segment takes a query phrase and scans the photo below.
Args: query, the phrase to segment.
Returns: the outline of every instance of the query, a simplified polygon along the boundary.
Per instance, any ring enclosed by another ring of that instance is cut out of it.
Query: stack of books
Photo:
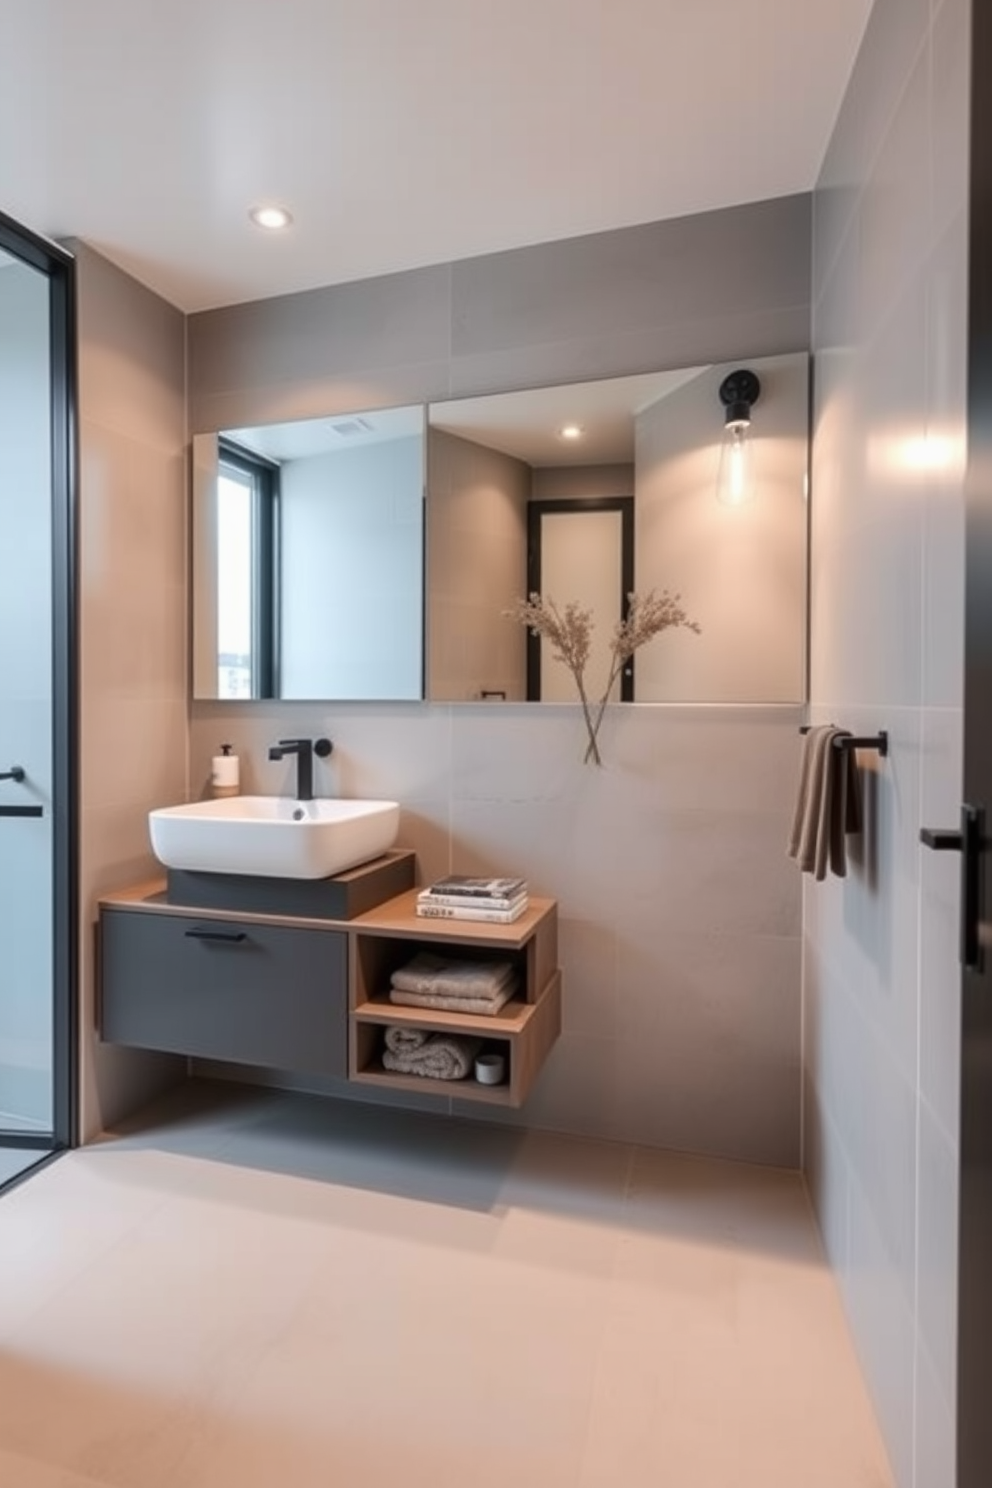
[[[426,887],[418,896],[416,910],[418,916],[431,918],[482,921],[494,923],[512,923],[524,913],[528,905],[527,881],[521,878],[503,877],[490,878],[450,875]]]

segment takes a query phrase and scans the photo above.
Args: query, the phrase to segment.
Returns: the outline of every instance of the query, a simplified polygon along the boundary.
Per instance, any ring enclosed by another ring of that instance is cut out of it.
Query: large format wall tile
[[[961,798],[963,641],[964,469],[967,351],[968,0],[877,0],[819,181],[814,204],[814,419],[812,579],[812,712],[862,732],[890,731],[891,753],[865,773],[868,830],[847,881],[808,887],[805,898],[805,1167],[828,1254],[838,1275],[900,1488],[934,1488],[954,1482],[954,1393],[957,1160],[960,1045],[957,866],[921,849],[919,828],[955,824]]]
[[[80,573],[80,712],[81,1112],[83,1137],[88,1138],[183,1074],[183,1062],[100,1044],[96,1035],[96,998],[92,925],[98,893],[148,877],[153,864],[147,839],[147,810],[185,797],[187,786],[186,561],[185,506],[185,329],[182,315],[90,249],[78,247],[80,431],[79,567]]]
[[[794,252],[797,242],[808,246],[809,200],[792,197],[704,214],[465,260],[453,266],[453,350],[454,357],[591,338],[605,340],[682,321],[692,326],[711,318],[785,307],[804,307],[808,302],[808,252]],[[748,258],[753,272],[740,279],[726,274],[726,256]],[[760,242],[762,252],[757,266],[751,258]]]
[[[195,413],[197,406],[220,393],[305,384],[336,374],[351,379],[369,370],[445,360],[449,353],[448,313],[451,269],[441,265],[204,312],[190,318],[190,391],[194,428],[199,427]]]
[[[267,745],[282,735],[328,733],[336,742],[331,760],[319,763],[322,792],[395,797],[403,803],[400,844],[416,849],[421,877],[447,872],[522,872],[535,892],[556,896],[560,906],[560,961],[564,975],[564,1034],[524,1111],[498,1114],[502,1120],[791,1165],[799,1160],[800,880],[785,854],[788,808],[798,754],[797,709],[633,709],[618,711],[603,768],[581,764],[585,734],[578,709],[516,706],[409,707],[261,703],[245,707],[199,704],[192,730],[191,781],[202,782],[222,733],[241,754],[243,789],[291,790],[291,777],[266,761]],[[453,1108],[477,1118],[478,1108],[457,1103]]]

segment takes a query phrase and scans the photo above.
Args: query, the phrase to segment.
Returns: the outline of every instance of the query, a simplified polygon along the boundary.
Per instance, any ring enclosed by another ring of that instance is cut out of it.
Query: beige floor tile
[[[0,1483],[11,1488],[106,1488],[105,1484],[95,1479],[81,1476],[30,1458],[0,1450]]]
[[[71,1154],[0,1201],[0,1485],[24,1488],[350,1488],[679,1488],[891,1488],[883,1450],[798,1176],[570,1138],[290,1097],[245,1099],[244,1089],[225,1096],[208,1091],[201,1125],[194,1091],[130,1126],[126,1137]]]

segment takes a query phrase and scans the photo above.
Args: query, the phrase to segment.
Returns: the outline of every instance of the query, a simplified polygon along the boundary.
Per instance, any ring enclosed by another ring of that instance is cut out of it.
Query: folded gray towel
[[[846,836],[861,831],[860,783],[854,751],[835,748],[833,741],[839,737],[850,737],[849,731],[831,726],[818,726],[810,729],[805,736],[796,801],[788,845],[788,855],[797,861],[802,872],[814,873],[817,881],[825,880],[828,864],[834,875],[846,876]]]
[[[485,1016],[495,1016],[502,1006],[509,1000],[516,988],[515,980],[511,980],[492,998],[453,997],[402,991],[394,988],[390,992],[390,1000],[393,1004],[477,1014]]]
[[[483,1039],[438,1033],[430,1036],[420,1048],[399,1054],[387,1046],[383,1053],[383,1066],[392,1072],[453,1081],[466,1078],[473,1069],[474,1060],[483,1045]]]
[[[394,1053],[402,1055],[412,1053],[422,1048],[428,1041],[431,1036],[430,1031],[422,1029],[396,1026],[390,1026],[386,1028],[384,1037],[387,1048]]]
[[[514,975],[514,965],[508,961],[460,961],[444,958],[427,951],[416,954],[412,960],[392,973],[391,986],[398,990],[433,996],[481,998],[495,998]]]

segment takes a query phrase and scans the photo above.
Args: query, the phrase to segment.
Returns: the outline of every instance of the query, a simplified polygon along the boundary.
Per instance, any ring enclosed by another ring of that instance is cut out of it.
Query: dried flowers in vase
[[[584,762],[602,763],[598,742],[598,733],[612,689],[623,668],[637,649],[668,628],[685,628],[700,634],[700,626],[689,618],[680,604],[680,594],[670,595],[666,589],[659,596],[652,590],[647,595],[629,594],[627,617],[616,623],[612,637],[608,677],[602,696],[596,704],[591,703],[586,691],[585,669],[589,656],[593,623],[592,612],[573,601],[560,609],[552,598],[533,593],[525,600],[517,598],[512,608],[504,613],[548,641],[554,657],[568,668],[574,678],[589,736]]]

